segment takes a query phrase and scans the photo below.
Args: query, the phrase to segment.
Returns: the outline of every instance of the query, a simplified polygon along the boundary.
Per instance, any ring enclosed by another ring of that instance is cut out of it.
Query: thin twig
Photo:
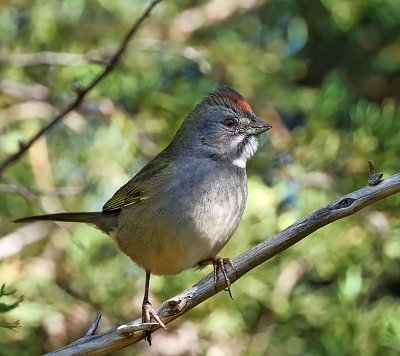
[[[36,194],[30,189],[21,184],[17,181],[10,177],[2,176],[4,177],[0,177],[0,180],[2,180],[7,183],[8,187],[9,187],[9,191],[18,193],[21,196],[26,200],[30,202],[34,200],[36,198]],[[0,187],[0,193],[2,190],[0,185]]]
[[[100,314],[102,313],[98,313],[96,316],[89,329],[85,336],[86,337],[90,337],[94,335],[95,335],[96,332],[102,315]]]
[[[26,143],[21,143],[18,151],[7,158],[0,164],[0,175],[12,163],[19,159],[19,157],[23,155],[35,141],[62,119],[70,112],[78,108],[85,96],[101,81],[113,70],[132,37],[133,37],[142,23],[149,15],[151,11],[161,0],[152,0],[142,14],[136,21],[129,31],[128,31],[120,45],[116,51],[105,66],[102,72],[96,76],[88,86],[80,88],[76,93],[76,98],[57,114],[49,123],[44,126]]]
[[[112,45],[108,45],[101,48],[82,53],[49,52],[21,53],[11,54],[5,59],[0,56],[0,63],[6,63],[10,65],[21,67],[25,67],[45,65],[62,66],[81,66],[89,64],[95,64],[103,66],[108,64],[104,59],[109,57],[116,51],[116,46]],[[211,65],[198,49],[173,42],[156,39],[140,39],[129,42],[128,48],[132,47],[138,50],[156,51],[182,57],[198,64],[200,70],[205,71],[211,70]],[[16,83],[10,83],[10,79],[6,79],[0,82],[0,89],[5,89],[9,91],[10,84],[12,84],[12,88],[16,86],[21,86],[24,84]]]
[[[232,283],[252,269],[293,245],[320,228],[339,219],[353,214],[363,208],[377,201],[400,192],[400,172],[380,182],[374,186],[367,185],[360,189],[344,196],[306,215],[287,228],[243,253],[233,260],[237,272],[229,270],[228,277]],[[122,326],[113,328],[101,334],[88,338],[79,339],[73,343],[46,355],[50,356],[79,355],[105,355],[137,342],[143,339],[143,333],[134,331],[141,322],[141,317]],[[208,299],[226,287],[226,282],[222,278],[217,284],[217,292],[214,288],[213,274],[212,273],[182,293],[166,301],[156,309],[157,314],[161,317],[162,321],[166,324],[179,317],[197,305]],[[160,327],[154,326],[152,332]]]

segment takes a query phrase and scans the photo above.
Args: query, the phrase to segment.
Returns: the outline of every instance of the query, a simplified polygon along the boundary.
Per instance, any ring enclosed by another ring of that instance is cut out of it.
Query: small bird
[[[131,260],[146,271],[145,290],[142,306],[142,322],[150,322],[152,318],[164,329],[164,324],[154,310],[148,298],[150,278],[151,273],[158,275],[169,275],[176,274],[191,267],[203,267],[209,264],[214,264],[214,283],[221,269],[230,295],[230,282],[226,273],[225,265],[234,266],[230,259],[218,257],[217,253],[224,247],[234,233],[242,217],[247,199],[247,186],[246,163],[255,152],[258,145],[258,135],[272,128],[271,125],[257,118],[248,102],[235,90],[227,86],[223,86],[210,93],[188,114],[169,145],[153,159],[107,201],[100,212],[85,212],[63,213],[26,217],[13,221],[18,223],[45,220],[77,222],[91,224],[107,234],[114,240],[121,251],[131,258]],[[145,337],[151,345],[151,332],[145,332]]]

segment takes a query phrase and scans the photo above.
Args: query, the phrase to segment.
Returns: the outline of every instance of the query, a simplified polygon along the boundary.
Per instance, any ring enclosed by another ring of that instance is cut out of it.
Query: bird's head
[[[230,87],[225,86],[217,89],[208,94],[195,108],[188,116],[183,123],[176,136],[176,138],[185,143],[187,154],[202,155],[216,159],[226,160],[240,168],[245,168],[246,162],[255,152],[257,148],[258,142],[257,136],[273,127],[269,124],[260,120],[256,117],[250,105],[239,93]]]

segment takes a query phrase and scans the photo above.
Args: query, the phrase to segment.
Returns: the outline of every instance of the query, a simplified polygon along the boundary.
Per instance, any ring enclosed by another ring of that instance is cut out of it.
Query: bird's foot
[[[232,294],[230,289],[231,283],[229,278],[227,274],[226,265],[227,265],[234,271],[236,276],[237,276],[237,272],[234,264],[231,258],[224,258],[217,256],[214,257],[199,262],[199,266],[200,268],[208,264],[212,264],[214,268],[214,285],[216,293],[217,291],[217,286],[219,271],[219,269],[222,273],[227,286],[225,289],[228,293],[231,299],[233,300]]]
[[[167,330],[166,326],[165,325],[155,311],[150,302],[146,302],[144,301],[142,305],[142,322],[145,323],[150,323],[152,319],[159,324],[159,326],[166,330]],[[151,332],[150,330],[146,330],[144,331],[143,331],[145,339],[149,344],[151,347]]]

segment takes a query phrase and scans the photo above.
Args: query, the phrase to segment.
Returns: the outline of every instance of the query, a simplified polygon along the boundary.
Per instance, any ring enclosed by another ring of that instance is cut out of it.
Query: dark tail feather
[[[99,212],[78,212],[74,213],[67,213],[49,214],[36,216],[32,216],[13,220],[12,221],[16,223],[22,223],[38,221],[42,220],[61,221],[72,222],[89,223],[95,223],[96,219],[103,213]]]

